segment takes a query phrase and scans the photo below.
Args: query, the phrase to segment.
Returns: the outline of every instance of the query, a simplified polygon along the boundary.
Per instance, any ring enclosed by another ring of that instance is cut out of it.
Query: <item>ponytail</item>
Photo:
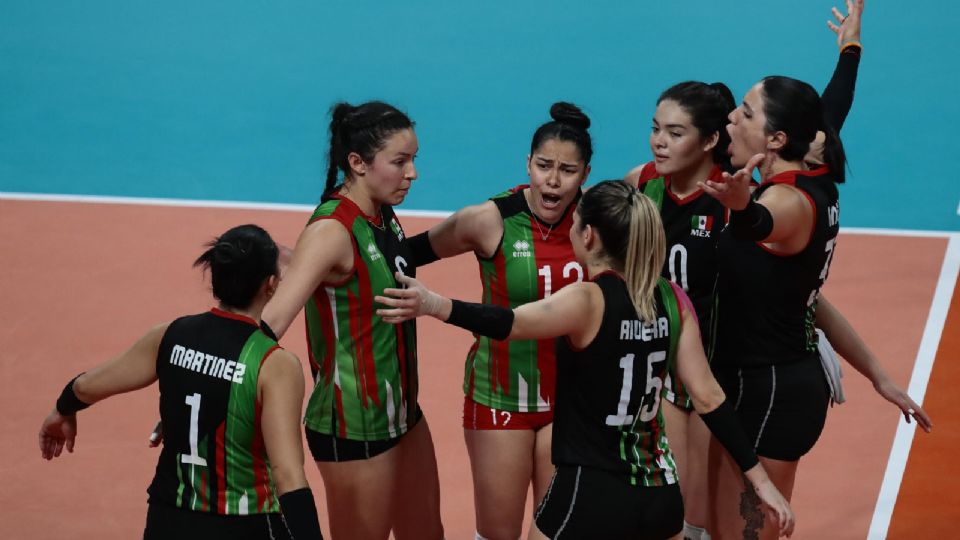
[[[631,299],[640,319],[647,323],[653,322],[656,318],[656,310],[655,293],[665,257],[666,244],[663,226],[658,209],[650,198],[638,191],[631,194],[630,215],[630,228],[624,266],[625,279]]]
[[[592,187],[584,193],[577,207],[582,226],[590,225],[599,235],[603,243],[606,258],[614,269],[623,273],[630,297],[639,318],[648,324],[656,319],[655,291],[665,257],[666,243],[664,231],[658,208],[651,199],[632,186],[619,180],[606,180]]]
[[[827,166],[833,179],[837,183],[845,183],[846,155],[842,142],[837,133],[830,125],[825,122],[822,129],[825,135],[823,146],[823,161]]]

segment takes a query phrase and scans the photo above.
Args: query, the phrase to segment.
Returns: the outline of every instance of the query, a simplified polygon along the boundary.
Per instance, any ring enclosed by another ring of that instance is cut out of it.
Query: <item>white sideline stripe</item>
[[[956,281],[960,272],[960,234],[954,234],[950,236],[944,260],[907,392],[918,404],[922,405],[953,294]],[[875,509],[868,534],[868,540],[882,540],[886,538],[917,424],[898,421],[898,425]]]
[[[239,201],[194,200],[184,199],[153,198],[56,194],[0,192],[0,200],[4,199],[28,201],[90,203],[97,204],[120,204],[183,207],[243,209],[281,211],[308,212],[315,210],[316,205],[277,203],[267,203]],[[418,210],[405,210],[397,209],[396,213],[401,216],[410,217],[445,218],[453,213],[448,211]]]
[[[156,198],[55,194],[0,192],[0,199],[35,201],[117,204],[213,208],[229,208],[263,210],[292,211],[302,212],[314,210],[315,205],[234,201],[199,200]],[[841,232],[849,234],[858,234],[888,236],[938,237],[951,237],[957,232],[943,231],[849,227],[841,227]],[[396,213],[401,216],[410,217],[445,218],[451,215],[451,211],[425,210],[411,210],[397,209]]]

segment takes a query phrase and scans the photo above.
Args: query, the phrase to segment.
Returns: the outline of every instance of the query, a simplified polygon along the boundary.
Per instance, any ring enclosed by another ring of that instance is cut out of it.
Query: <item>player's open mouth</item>
[[[561,197],[553,195],[546,194],[542,194],[541,197],[544,208],[549,209],[554,209],[558,207],[561,201]]]

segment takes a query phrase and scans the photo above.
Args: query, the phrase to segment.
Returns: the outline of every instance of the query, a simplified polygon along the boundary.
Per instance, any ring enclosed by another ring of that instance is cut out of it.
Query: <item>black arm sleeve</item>
[[[322,535],[315,503],[310,487],[305,487],[282,494],[278,497],[283,517],[291,536],[295,540],[309,539],[314,540],[322,540]]]
[[[822,98],[825,123],[839,133],[852,106],[861,53],[861,48],[857,46],[849,46],[840,53],[836,68],[831,79],[822,94]]]
[[[439,260],[439,258],[433,249],[428,236],[428,230],[417,235],[408,238],[406,242],[410,248],[413,258],[411,262],[415,267],[420,267]]]
[[[510,309],[495,305],[463,302],[458,300],[452,300],[452,306],[450,316],[445,322],[465,329],[477,334],[499,340],[505,339],[511,334],[514,317],[514,312]]]
[[[725,399],[721,405],[709,413],[700,414],[701,419],[715,437],[730,454],[743,472],[747,471],[757,464],[759,460],[744,431],[729,400]]]

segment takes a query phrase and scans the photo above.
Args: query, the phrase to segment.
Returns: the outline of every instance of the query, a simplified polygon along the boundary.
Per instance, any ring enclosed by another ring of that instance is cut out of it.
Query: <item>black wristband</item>
[[[758,458],[743,429],[737,416],[727,398],[717,408],[707,414],[700,414],[701,419],[711,432],[730,454],[743,472],[747,471],[759,462]]]
[[[486,304],[462,302],[454,299],[449,317],[445,322],[465,329],[474,333],[498,340],[506,339],[511,334],[514,318],[513,311],[504,307]]]
[[[763,240],[769,236],[773,229],[773,219],[768,209],[752,199],[744,209],[736,211],[732,211],[729,223],[733,234],[736,238],[758,241]]]
[[[315,502],[310,487],[305,487],[282,494],[278,497],[284,521],[291,536],[294,540],[313,539],[318,539],[322,540],[322,536]]]
[[[69,381],[63,390],[56,403],[56,408],[59,414],[63,416],[73,415],[78,411],[88,408],[90,405],[80,400],[76,395],[73,389],[73,385],[77,378],[83,374],[83,372]]]
[[[406,239],[407,243],[411,251],[413,260],[411,262],[416,268],[440,260],[430,243],[427,231]]]

